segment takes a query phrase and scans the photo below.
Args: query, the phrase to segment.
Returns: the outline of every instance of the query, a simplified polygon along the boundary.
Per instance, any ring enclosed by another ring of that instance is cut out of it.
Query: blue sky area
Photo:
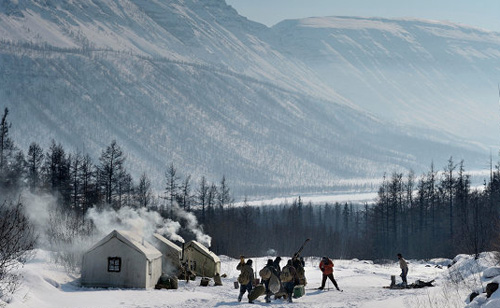
[[[225,0],[228,4],[234,7],[240,14],[252,20],[271,26],[285,19],[292,19],[316,16],[352,16],[398,18],[416,18],[447,21],[478,27],[488,30],[500,32],[500,0],[417,0],[413,1],[399,0]]]

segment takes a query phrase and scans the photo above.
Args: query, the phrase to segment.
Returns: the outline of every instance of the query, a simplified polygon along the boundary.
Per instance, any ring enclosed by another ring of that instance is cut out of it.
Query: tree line
[[[278,206],[266,206],[252,207],[245,203],[242,207],[222,209],[215,219],[206,223],[206,228],[215,235],[215,247],[219,252],[233,256],[244,254],[266,255],[273,254],[292,255],[297,247],[307,238],[313,239],[304,250],[304,254],[314,256],[327,255],[334,258],[358,258],[374,260],[391,259],[399,252],[411,258],[453,257],[461,253],[473,254],[478,256],[480,252],[498,249],[500,238],[498,234],[500,207],[500,164],[492,168],[489,178],[480,189],[471,187],[470,176],[466,174],[463,161],[456,164],[450,156],[446,166],[438,172],[432,163],[429,171],[418,177],[411,171],[406,174],[396,172],[384,177],[374,204],[338,203],[320,205],[304,204],[300,197],[291,203]],[[224,225],[227,231],[221,232],[216,226]]]
[[[89,154],[66,151],[63,146],[53,141],[45,152],[36,142],[31,143],[26,153],[17,148],[9,133],[11,126],[6,107],[0,125],[0,191],[6,200],[24,188],[35,194],[48,193],[57,196],[58,212],[74,216],[75,233],[91,233],[92,222],[86,221],[85,214],[90,208],[109,206],[116,209],[126,206],[134,208],[142,207],[158,212],[165,218],[175,218],[173,211],[175,206],[194,213],[206,233],[213,238],[211,250],[229,256],[250,255],[292,255],[307,237],[312,239],[304,251],[304,255],[327,255],[333,258],[351,258],[376,259],[393,258],[398,251],[411,258],[452,257],[458,253],[476,253],[492,249],[497,237],[494,231],[497,224],[500,201],[500,167],[496,166],[482,189],[471,188],[470,179],[465,170],[463,161],[457,164],[450,158],[447,165],[439,173],[432,164],[429,171],[418,178],[411,170],[407,175],[397,172],[384,177],[374,204],[337,203],[320,205],[303,202],[300,198],[278,206],[249,206],[245,200],[241,206],[236,206],[225,176],[219,183],[210,182],[203,176],[196,183],[190,175],[183,177],[172,162],[166,169],[162,192],[156,192],[145,172],[136,183],[126,168],[126,155],[116,141],[112,141],[101,153],[96,163]],[[187,230],[181,230],[181,235],[188,239],[193,236]],[[63,237],[65,241],[72,241],[70,234]]]
[[[165,173],[164,189],[157,195],[146,173],[142,174],[136,183],[126,168],[126,155],[115,139],[102,151],[97,163],[93,161],[90,155],[77,152],[70,153],[59,143],[53,141],[45,152],[40,145],[35,142],[31,143],[26,153],[17,147],[9,134],[11,124],[7,118],[9,111],[5,108],[0,126],[0,190],[4,196],[14,195],[22,189],[27,189],[34,194],[48,193],[57,197],[57,203],[61,210],[74,212],[84,220],[85,215],[89,208],[109,205],[116,210],[126,205],[133,208],[144,207],[158,211],[166,218],[170,218],[175,201],[182,209],[190,211],[192,207],[197,206],[201,209],[202,214],[214,207],[224,207],[233,201],[228,184],[224,176],[219,183],[210,183],[203,175],[197,187],[190,175],[183,178],[172,162],[168,167]]]
[[[367,225],[367,229],[371,235],[370,245],[376,255],[383,255],[383,251],[404,251],[408,255],[416,258],[443,257],[453,257],[460,253],[478,254],[483,251],[489,251],[494,249],[499,239],[497,232],[499,224],[500,204],[500,166],[491,169],[489,179],[485,181],[483,187],[477,188],[471,187],[470,176],[466,174],[463,161],[456,164],[451,156],[446,165],[439,173],[431,163],[430,170],[417,180],[415,176],[411,171],[405,178],[402,173],[393,173],[390,178],[385,178],[378,191],[378,197],[375,206],[371,209]]]

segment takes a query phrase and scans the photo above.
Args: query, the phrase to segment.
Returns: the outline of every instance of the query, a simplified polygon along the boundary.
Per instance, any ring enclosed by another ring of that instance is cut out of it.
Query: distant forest
[[[68,151],[54,140],[46,151],[34,141],[25,152],[17,147],[8,133],[12,126],[8,119],[8,108],[3,111],[0,126],[0,195],[4,204],[15,202],[23,190],[36,194],[49,193],[57,197],[57,215],[75,218],[64,240],[71,242],[73,233],[92,233],[93,224],[84,216],[90,208],[109,206],[117,210],[122,207],[143,208],[160,213],[162,217],[174,219],[172,212],[174,203],[186,211],[194,213],[205,232],[212,237],[212,249],[216,254],[232,256],[291,256],[307,237],[312,239],[303,252],[304,256],[328,256],[332,258],[394,259],[397,252],[408,258],[452,257],[460,253],[477,254],[483,251],[495,250],[500,240],[498,235],[500,202],[500,165],[492,168],[490,178],[486,180],[482,189],[472,189],[462,161],[456,164],[451,157],[446,165],[439,171],[431,164],[429,172],[417,177],[411,170],[408,174],[396,173],[384,177],[375,204],[304,204],[300,197],[291,203],[277,206],[249,206],[246,202],[241,206],[236,206],[228,184],[224,175],[219,183],[208,182],[202,175],[196,183],[189,175],[183,177],[173,164],[166,166],[164,188],[159,194],[154,191],[146,173],[136,180],[127,171],[125,154],[116,141],[112,141],[102,152],[97,162],[93,162],[89,154]],[[187,239],[193,238],[184,224],[180,234]],[[0,215],[0,220],[8,220],[12,217]]]

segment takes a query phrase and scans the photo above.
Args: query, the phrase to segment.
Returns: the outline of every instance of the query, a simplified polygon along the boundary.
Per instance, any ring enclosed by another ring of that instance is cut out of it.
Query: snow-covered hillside
[[[128,156],[127,166],[136,178],[145,171],[157,188],[162,189],[166,166],[171,162],[186,175],[191,174],[195,180],[204,175],[211,181],[218,181],[224,173],[236,195],[287,192],[314,192],[331,190],[341,178],[380,178],[384,172],[413,168],[417,173],[434,161],[438,167],[452,155],[456,160],[464,158],[469,167],[483,166],[487,158],[482,148],[468,146],[457,137],[443,133],[394,125],[368,114],[337,93],[336,86],[328,86],[308,64],[274,47],[287,37],[240,16],[222,0],[149,1],[141,0],[85,0],[77,1],[8,0],[0,2],[0,103],[10,108],[11,134],[23,150],[34,140],[46,148],[52,139],[95,157],[115,138]]]
[[[324,86],[306,66],[295,63],[278,53],[257,36],[268,30],[265,26],[248,20],[240,15],[223,0],[211,0],[207,1],[191,0],[184,1],[138,0],[102,0],[94,1],[84,0],[78,1],[56,0],[47,1],[33,0],[7,0],[0,3],[0,36],[3,43],[12,42],[45,45],[66,49],[102,50],[126,52],[135,55],[165,58],[186,63],[203,64],[209,63],[222,69],[227,69],[253,77],[257,77],[290,90],[300,87],[309,94],[314,93],[317,97],[341,99],[331,88]]]
[[[498,144],[498,128],[499,118],[497,85],[500,71],[500,33],[444,22],[422,20],[343,17],[318,17],[281,22],[273,27],[274,35],[282,38],[275,46],[282,52],[303,61],[319,75],[322,80],[348,99],[379,116],[388,119],[395,119],[399,122],[449,131],[465,138],[477,140],[487,144]],[[487,130],[495,134],[486,134]]]

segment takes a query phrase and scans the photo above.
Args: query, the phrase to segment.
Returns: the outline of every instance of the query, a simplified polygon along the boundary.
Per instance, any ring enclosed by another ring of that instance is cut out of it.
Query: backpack
[[[247,285],[250,281],[251,278],[250,275],[249,271],[247,269],[243,268],[243,271],[242,269],[241,273],[238,278],[238,282],[243,285]]]
[[[296,269],[297,274],[299,278],[304,278],[305,276],[305,271],[303,267],[302,266],[298,266]]]
[[[270,269],[267,267],[265,267],[259,271],[259,273],[260,277],[264,280],[266,280],[270,279],[272,273]]]
[[[293,279],[292,274],[291,274],[289,266],[285,266],[282,270],[281,275],[280,273],[280,278],[282,282],[291,282]]]

